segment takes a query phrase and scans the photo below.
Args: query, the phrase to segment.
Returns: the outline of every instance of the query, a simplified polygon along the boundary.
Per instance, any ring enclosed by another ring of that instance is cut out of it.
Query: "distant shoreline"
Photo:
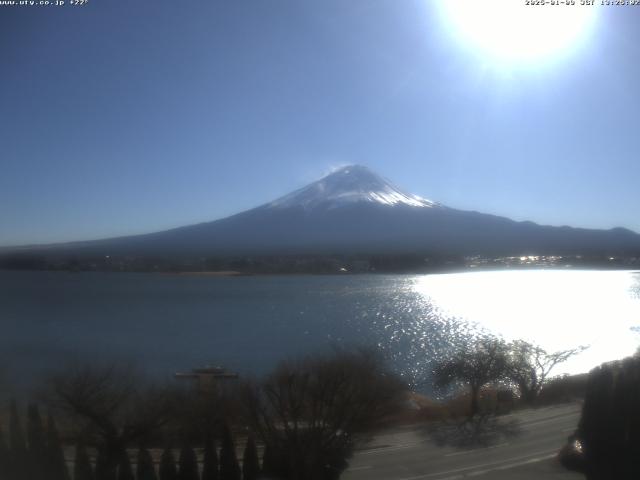
[[[78,269],[74,270],[68,269],[14,269],[0,268],[0,272],[39,272],[80,273],[113,273],[117,274],[124,273],[149,274],[165,276],[200,277],[244,277],[267,276],[355,276],[370,275],[434,275],[489,272],[528,271],[550,270],[561,271],[621,271],[635,273],[640,273],[640,268],[635,265],[631,266],[575,265],[521,265],[499,266],[474,266],[443,268],[428,270],[386,270],[378,271],[374,270],[368,271],[327,271],[323,272],[303,271],[239,271],[235,270],[187,271],[155,270],[157,271],[133,270],[86,270]]]
[[[182,272],[156,272],[163,275],[188,276],[207,276],[220,277],[243,276],[251,276],[255,274],[236,271],[186,271]]]

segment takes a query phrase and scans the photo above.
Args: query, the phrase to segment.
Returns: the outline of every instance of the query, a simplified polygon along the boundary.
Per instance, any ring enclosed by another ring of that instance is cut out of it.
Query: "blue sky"
[[[596,23],[580,45],[539,62],[502,65],[463,41],[440,14],[435,1],[366,0],[215,2],[92,0],[84,7],[0,7],[0,147],[0,245],[87,239],[146,232],[219,218],[269,201],[327,173],[332,167],[352,163],[365,164],[408,191],[451,206],[551,224],[606,228],[622,226],[639,231],[640,127],[637,114],[640,101],[640,7],[600,8]]]

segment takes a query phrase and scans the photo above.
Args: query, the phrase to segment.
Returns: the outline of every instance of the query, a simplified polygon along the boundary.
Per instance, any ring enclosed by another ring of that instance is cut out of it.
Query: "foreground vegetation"
[[[8,443],[0,431],[0,478],[8,480],[100,480],[251,480],[261,478],[296,480],[337,480],[345,469],[357,443],[366,440],[374,430],[398,418],[408,408],[409,388],[403,380],[388,369],[383,359],[372,349],[334,352],[282,363],[262,381],[204,383],[199,385],[155,385],[131,369],[120,366],[83,366],[67,369],[51,376],[38,400],[50,412],[45,427],[36,404],[28,406],[25,435],[22,429],[23,420],[15,402],[11,406],[8,422]],[[506,343],[493,337],[468,338],[453,354],[434,365],[433,385],[447,388],[449,393],[466,392],[464,414],[472,419],[482,412],[480,395],[489,391],[512,391],[510,398],[528,404],[539,402],[549,382],[551,368],[582,349],[551,353],[525,342]],[[63,443],[67,448],[69,466],[65,463]],[[441,411],[454,404],[440,403]]]
[[[582,413],[577,431],[569,438],[569,443],[562,453],[563,463],[569,468],[585,473],[587,480],[635,480],[640,478],[640,354],[619,361],[607,363],[590,371]]]
[[[515,394],[523,405],[534,405],[539,399],[544,387],[548,384],[552,370],[559,364],[580,353],[588,347],[582,346],[571,349],[554,352],[549,352],[537,345],[521,340],[508,343],[501,339],[490,335],[482,335],[477,338],[467,339],[446,358],[437,363],[433,371],[433,381],[435,386],[441,388],[468,388],[469,396],[468,417],[473,417],[480,413],[480,399],[483,388],[490,386],[492,390],[497,391],[497,400],[512,402]]]
[[[284,478],[294,480],[337,479],[345,468],[357,440],[377,425],[380,420],[398,410],[402,404],[407,387],[398,377],[387,369],[381,359],[370,351],[360,350],[353,352],[341,351],[284,363],[264,380],[205,386],[153,385],[127,368],[112,366],[103,367],[87,366],[61,372],[51,377],[42,399],[59,420],[65,443],[76,445],[73,473],[76,479],[115,480],[150,479],[171,480]],[[23,434],[18,408],[14,402],[10,410],[8,446],[0,441],[0,478],[8,480],[61,480],[69,478],[57,429],[52,416],[44,429],[37,406],[28,406],[27,435]],[[163,450],[156,473],[150,447]],[[256,439],[263,450],[260,463]],[[236,449],[243,446],[242,463]]]

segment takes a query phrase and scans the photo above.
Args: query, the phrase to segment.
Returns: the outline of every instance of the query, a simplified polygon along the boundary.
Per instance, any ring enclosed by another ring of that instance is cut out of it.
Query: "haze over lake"
[[[627,271],[526,270],[428,275],[261,276],[229,277],[120,273],[0,272],[0,314],[4,327],[0,341],[1,363],[6,381],[19,384],[29,383],[34,374],[77,360],[84,362],[92,359],[129,361],[157,375],[170,375],[174,372],[208,364],[222,365],[246,374],[263,374],[281,359],[337,345],[378,345],[386,351],[395,367],[410,378],[419,378],[427,360],[439,355],[447,341],[469,327],[461,327],[450,319],[460,318],[508,338],[526,338],[550,349],[570,348],[579,345],[592,345],[588,350],[572,360],[555,373],[586,371],[598,363],[632,354],[640,343],[640,336],[631,328],[640,325],[640,273]]]

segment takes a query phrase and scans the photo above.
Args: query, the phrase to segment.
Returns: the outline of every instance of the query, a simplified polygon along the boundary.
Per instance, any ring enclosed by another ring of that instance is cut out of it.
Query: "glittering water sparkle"
[[[534,271],[503,271],[424,276],[414,279],[414,289],[424,297],[424,301],[437,307],[443,314],[472,321],[507,340],[524,339],[538,344],[549,351],[572,348],[581,345],[590,345],[587,350],[558,367],[554,374],[584,372],[601,363],[633,354],[640,344],[640,337],[634,330],[640,323],[640,274],[621,271],[538,270]]]
[[[640,342],[640,333],[632,328],[640,326],[640,274],[622,271],[577,271],[529,270],[432,275],[369,275],[214,277],[135,274],[35,272],[0,272],[0,319],[4,331],[0,339],[0,365],[12,365],[1,373],[8,382],[27,382],[49,368],[64,366],[67,361],[130,361],[151,373],[164,376],[180,370],[208,364],[220,364],[247,375],[262,375],[284,359],[341,346],[378,346],[396,370],[418,385],[429,372],[432,363],[453,351],[483,330],[509,339],[524,338],[551,350],[588,345],[592,346],[553,373],[584,372],[604,361],[621,358],[634,352]]]

